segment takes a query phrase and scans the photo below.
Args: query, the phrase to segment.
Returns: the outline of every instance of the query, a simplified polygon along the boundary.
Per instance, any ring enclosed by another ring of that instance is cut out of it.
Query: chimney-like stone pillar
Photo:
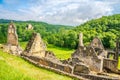
[[[84,46],[83,41],[83,34],[81,32],[79,35],[79,45],[77,46]]]
[[[8,27],[8,31],[7,40],[7,44],[14,45],[14,46],[18,46],[18,35],[17,34],[15,24],[14,26],[13,22],[11,22]]]
[[[18,35],[17,34],[15,24],[14,26],[13,22],[11,22],[8,27],[8,32],[7,39],[7,43],[8,44],[4,45],[4,51],[15,55],[20,55],[22,52],[23,51],[18,42]]]

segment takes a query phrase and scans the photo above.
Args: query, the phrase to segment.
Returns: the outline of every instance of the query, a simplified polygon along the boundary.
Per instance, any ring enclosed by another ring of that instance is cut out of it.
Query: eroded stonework
[[[33,30],[33,26],[30,24],[28,24],[26,28],[28,30]]]
[[[83,34],[81,32],[79,35],[79,45],[77,46],[84,46],[83,41]]]
[[[45,54],[46,46],[43,42],[39,33],[33,33],[32,37],[29,41],[26,48],[25,47],[24,54],[36,56],[43,57],[45,57]]]
[[[14,45],[14,46],[18,46],[18,36],[16,32],[16,28],[14,24],[12,22],[9,24],[8,31],[7,40],[7,44]]]
[[[104,49],[103,45],[101,41],[98,37],[95,37],[90,44],[90,46],[94,47],[95,48]]]
[[[119,78],[111,77],[108,75],[104,74],[104,72],[108,71],[108,70],[113,72],[114,70],[117,74],[118,73],[116,60],[112,60],[106,59],[106,56],[107,52],[105,51],[103,45],[102,47],[102,42],[97,38],[93,39],[93,43],[92,41],[91,44],[92,45],[85,47],[82,41],[82,34],[80,34],[79,43],[79,45],[77,49],[68,60],[61,60],[57,59],[53,52],[49,51],[46,51],[45,46],[42,41],[40,35],[39,35],[36,33],[34,33],[33,36],[29,42],[23,54],[22,53],[22,57],[39,66],[42,67],[56,71],[61,73],[66,74],[70,76],[73,76],[79,79],[84,80],[90,79],[91,80],[119,80]],[[97,74],[100,73],[100,75]],[[82,79],[81,77],[82,75]]]
[[[19,55],[22,53],[22,49],[19,45],[18,40],[18,35],[17,34],[15,24],[14,26],[13,22],[11,22],[8,27],[8,32],[7,39],[7,43],[8,44],[4,45],[4,51],[12,54]]]

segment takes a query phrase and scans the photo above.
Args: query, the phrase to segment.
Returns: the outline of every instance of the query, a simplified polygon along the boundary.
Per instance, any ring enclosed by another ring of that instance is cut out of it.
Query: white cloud
[[[24,20],[30,20],[43,21],[56,24],[75,25],[78,25],[86,21],[91,19],[100,17],[104,15],[111,15],[114,10],[114,5],[120,3],[120,1],[118,0],[114,0],[114,2],[111,0],[103,0],[105,1],[99,0],[68,0],[36,0],[36,3],[35,0],[30,0],[30,4],[29,2],[30,7],[22,8],[23,7],[18,8],[16,12],[8,11],[10,10],[5,10],[4,8],[0,10],[1,14],[0,12],[0,18],[7,18],[7,17],[11,19]],[[9,0],[5,0],[7,1]],[[4,12],[5,11],[7,12]]]

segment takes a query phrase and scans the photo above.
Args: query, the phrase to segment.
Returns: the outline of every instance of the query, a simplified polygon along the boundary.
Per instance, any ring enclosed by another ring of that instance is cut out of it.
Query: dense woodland
[[[84,45],[88,45],[91,40],[95,37],[97,36],[98,37],[102,40],[103,44],[105,47],[106,48],[115,48],[115,44],[116,38],[119,38],[120,36],[120,14],[115,14],[117,15],[107,16],[103,16],[102,18],[96,19],[91,20],[85,23],[75,27],[71,26],[58,25],[54,25],[42,22],[28,21],[14,21],[15,24],[17,28],[17,32],[19,36],[19,41],[28,41],[31,36],[31,35],[33,32],[37,32],[40,33],[46,44],[52,44],[56,46],[63,47],[72,48],[76,48],[78,45],[78,37],[80,32],[82,32],[84,36],[83,35]],[[5,20],[1,19],[0,22],[0,43],[5,43],[6,41],[7,32],[7,28],[9,24],[10,20]],[[34,29],[32,30],[26,30],[27,24],[29,24],[29,23],[33,25]]]

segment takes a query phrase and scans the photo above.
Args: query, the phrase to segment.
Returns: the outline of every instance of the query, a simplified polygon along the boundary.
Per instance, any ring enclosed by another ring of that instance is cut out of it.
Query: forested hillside
[[[17,30],[19,37],[19,41],[28,41],[31,35],[34,31],[37,32],[39,32],[46,43],[47,44],[54,44],[56,46],[71,48],[76,48],[78,43],[78,36],[80,32],[82,32],[84,36],[84,44],[87,45],[88,45],[91,40],[95,37],[97,36],[97,37],[101,38],[102,41],[106,49],[107,48],[114,48],[115,46],[115,44],[116,38],[120,37],[120,14],[115,14],[117,15],[107,16],[103,16],[102,18],[96,19],[91,20],[87,22],[76,27],[60,25],[55,25],[49,24],[42,22],[26,21],[14,21],[17,28]],[[4,22],[3,20],[0,20],[0,41],[1,43],[6,42],[6,35],[7,29],[9,22],[9,21]],[[32,30],[26,30],[26,25],[30,23],[33,25],[34,29]]]
[[[72,48],[76,48],[78,45],[77,46],[78,42],[78,36],[80,32],[82,32],[84,36],[84,45],[88,45],[93,38],[97,36],[98,37],[102,40],[103,44],[105,47],[106,48],[115,48],[116,42],[115,44],[116,38],[120,37],[120,14],[115,14],[117,15],[107,16],[103,16],[102,18],[96,19],[91,20],[74,28],[70,30],[66,30],[62,29],[57,33],[59,34],[52,34],[48,40],[48,42],[53,44],[57,46]]]
[[[120,37],[120,14],[115,14],[117,15],[108,16],[104,16],[101,18],[92,20],[85,23],[79,26],[78,26],[72,30],[78,33],[81,32],[83,32],[84,36],[84,43],[86,44],[96,36],[100,38],[101,38],[101,39],[103,43],[106,48],[114,48],[115,46],[115,44],[116,38]]]
[[[7,39],[6,40],[7,36],[7,28],[10,22],[13,21],[17,29],[17,32],[19,37],[19,41],[20,41],[24,42],[22,41],[28,41],[31,36],[31,35],[33,32],[37,32],[41,34],[42,38],[44,38],[46,43],[48,42],[46,41],[48,38],[49,37],[53,34],[57,34],[58,33],[60,29],[64,29],[68,30],[74,27],[70,26],[60,25],[54,25],[43,22],[28,21],[20,21],[10,20],[0,19],[0,43],[5,43]],[[28,30],[26,29],[28,24],[32,24],[33,28],[33,30]]]

